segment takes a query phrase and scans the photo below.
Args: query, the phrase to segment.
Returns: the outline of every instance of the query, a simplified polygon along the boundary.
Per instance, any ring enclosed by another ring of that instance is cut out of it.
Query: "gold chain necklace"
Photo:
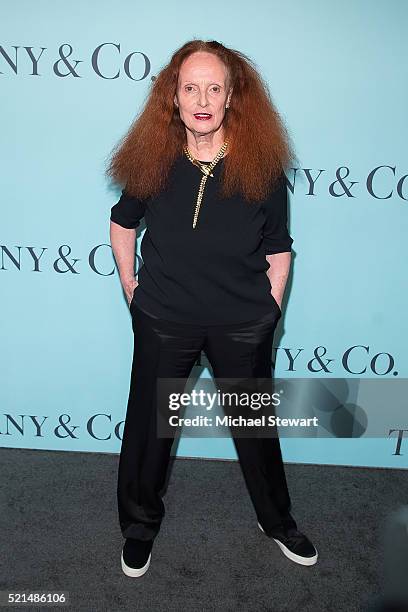
[[[206,182],[209,176],[213,177],[212,171],[215,166],[218,162],[224,155],[224,154],[229,143],[226,140],[221,147],[217,154],[210,164],[204,164],[195,158],[191,153],[187,145],[185,145],[183,149],[188,159],[202,171],[203,177],[201,178],[193,220],[192,227],[195,228],[197,223],[198,217],[199,212]]]

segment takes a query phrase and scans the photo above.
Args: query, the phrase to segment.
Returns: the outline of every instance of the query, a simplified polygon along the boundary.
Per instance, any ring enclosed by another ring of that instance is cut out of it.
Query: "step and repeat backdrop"
[[[283,305],[284,312],[276,330],[271,365],[299,415],[320,418],[318,429],[282,431],[281,444],[285,462],[408,468],[407,376],[408,306],[406,245],[408,230],[407,79],[406,2],[347,1],[342,3],[316,1],[206,2],[205,7],[181,0],[176,3],[121,0],[116,6],[106,0],[85,3],[75,0],[66,5],[44,0],[35,6],[27,0],[3,5],[0,25],[1,201],[0,250],[1,260],[0,445],[4,447],[119,453],[129,388],[133,343],[131,318],[116,269],[109,238],[110,207],[119,199],[120,188],[108,183],[103,172],[112,147],[128,129],[147,97],[152,80],[177,47],[192,38],[215,39],[248,55],[258,67],[287,126],[299,160],[288,170],[290,233],[294,240],[292,266]],[[172,451],[178,456],[237,459],[232,438],[206,432],[200,437],[181,434]],[[196,385],[211,385],[211,372],[204,354],[191,373]],[[138,230],[136,271],[141,265],[140,246],[145,224]]]

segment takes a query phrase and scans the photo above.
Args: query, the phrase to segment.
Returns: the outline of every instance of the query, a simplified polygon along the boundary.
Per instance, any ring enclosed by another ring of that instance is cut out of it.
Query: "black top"
[[[157,197],[141,200],[128,195],[125,187],[119,200],[111,209],[110,220],[126,228],[136,228],[145,216],[146,228],[141,245],[142,265],[138,272],[139,283],[134,292],[133,301],[138,307],[152,315],[166,320],[196,324],[228,324],[251,321],[279,308],[271,293],[271,285],[266,272],[270,266],[264,255],[291,251],[292,239],[287,230],[287,187],[284,173],[273,192],[262,202],[249,202],[239,195],[223,200],[217,195],[224,158],[220,160],[213,170],[214,177],[207,178],[196,227],[192,225],[202,171],[181,154],[172,166],[167,187]]]

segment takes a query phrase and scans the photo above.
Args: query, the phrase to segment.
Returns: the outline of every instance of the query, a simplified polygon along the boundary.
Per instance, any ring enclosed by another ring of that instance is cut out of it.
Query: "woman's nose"
[[[207,104],[207,99],[206,92],[200,92],[199,95],[199,102],[200,106],[206,106]]]

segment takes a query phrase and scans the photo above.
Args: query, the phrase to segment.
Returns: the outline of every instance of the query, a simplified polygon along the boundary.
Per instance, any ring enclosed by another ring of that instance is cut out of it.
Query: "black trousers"
[[[157,378],[188,378],[201,352],[205,353],[216,378],[271,377],[271,359],[273,336],[280,313],[278,307],[262,318],[241,324],[218,325],[195,325],[166,321],[147,314],[132,301],[131,307],[134,347],[129,396],[123,433],[118,472],[117,495],[120,527],[124,537],[144,540],[155,539],[165,513],[165,508],[160,492],[164,486],[174,437],[159,437],[156,431],[157,417],[155,403]],[[274,530],[281,527],[296,527],[296,523],[290,512],[291,504],[278,437],[258,438],[238,437],[232,433],[235,447],[246,485],[258,519],[267,534],[272,535]]]

